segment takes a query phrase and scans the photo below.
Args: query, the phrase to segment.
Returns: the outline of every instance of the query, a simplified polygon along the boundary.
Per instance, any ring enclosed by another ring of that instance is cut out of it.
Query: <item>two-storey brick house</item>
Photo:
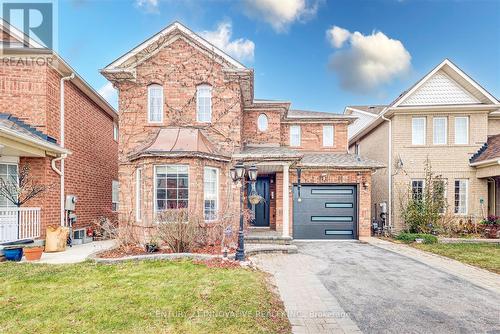
[[[171,209],[186,208],[204,217],[206,221],[216,220],[230,212],[239,212],[239,191],[229,176],[229,169],[238,162],[257,166],[259,174],[255,189],[265,200],[252,208],[255,218],[252,225],[278,231],[284,236],[292,235],[296,238],[353,238],[370,235],[371,173],[382,164],[348,153],[347,128],[355,117],[331,113],[290,110],[290,102],[259,100],[254,98],[254,80],[253,71],[232,58],[181,24],[176,22],[144,42],[103,69],[102,73],[119,90],[119,153],[120,217],[145,228],[154,225],[158,213]]]
[[[477,221],[488,215],[500,215],[500,147],[498,139],[500,132],[500,102],[465,73],[450,61],[446,59],[389,105],[379,106],[347,106],[344,114],[359,117],[349,128],[349,140],[350,150],[385,163],[388,167],[378,172],[373,178],[372,207],[375,212],[379,203],[386,202],[389,206],[389,217],[391,225],[397,230],[404,228],[401,216],[401,193],[410,190],[416,197],[424,190],[424,167],[426,160],[430,160],[433,172],[443,178],[448,213],[459,219],[471,219]]]
[[[118,143],[117,112],[57,54],[30,39],[15,28],[0,19],[2,53],[0,67],[0,177],[8,181],[17,177],[22,166],[29,164],[33,181],[50,186],[41,196],[28,201],[23,207],[18,209],[4,197],[0,195],[0,243],[22,239],[44,237],[46,226],[66,224],[65,195],[77,196],[76,211],[77,219],[75,229],[85,228],[101,217],[116,219],[116,198],[113,205],[112,190],[114,184],[117,192],[118,166],[117,159]]]

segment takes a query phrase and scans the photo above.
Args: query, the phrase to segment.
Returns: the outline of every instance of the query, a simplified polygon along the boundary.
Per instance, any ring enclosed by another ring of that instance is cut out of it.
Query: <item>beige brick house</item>
[[[159,213],[173,209],[185,208],[203,217],[208,222],[229,217],[237,223],[239,208],[239,191],[229,176],[229,170],[237,162],[257,166],[259,175],[255,189],[265,200],[254,206],[248,205],[254,216],[252,224],[263,229],[275,230],[284,236],[319,239],[328,238],[353,238],[370,235],[371,174],[383,164],[348,153],[347,126],[355,120],[353,116],[290,109],[290,102],[254,99],[254,72],[229,56],[181,24],[175,22],[113,62],[101,71],[119,91],[119,118],[120,128],[119,151],[120,213],[121,221],[132,221],[146,230],[155,224]]]
[[[496,215],[500,214],[499,167],[500,157],[499,144],[496,135],[500,134],[500,102],[450,61],[446,59],[389,105],[379,106],[347,106],[343,114],[358,117],[356,121],[349,126],[349,143],[350,151],[386,163],[388,167],[379,171],[373,176],[372,199],[372,214],[378,213],[377,207],[379,203],[385,202],[389,204],[389,221],[397,231],[404,227],[400,217],[400,193],[410,188],[413,193],[420,192],[423,186],[424,164],[429,157],[434,171],[445,179],[445,193],[449,212],[459,217],[470,217],[476,220],[489,214]]]

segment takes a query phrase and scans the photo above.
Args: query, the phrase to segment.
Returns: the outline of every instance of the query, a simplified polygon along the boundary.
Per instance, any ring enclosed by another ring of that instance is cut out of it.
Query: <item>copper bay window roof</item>
[[[193,128],[161,128],[156,137],[151,144],[132,156],[132,159],[141,157],[142,156],[156,156],[179,157],[199,157],[216,159],[221,160],[230,160],[230,158],[218,152],[214,146],[199,129]]]

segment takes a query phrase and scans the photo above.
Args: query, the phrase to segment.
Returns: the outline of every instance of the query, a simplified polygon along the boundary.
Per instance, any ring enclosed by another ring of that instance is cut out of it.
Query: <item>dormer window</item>
[[[163,87],[157,84],[153,84],[148,87],[148,123],[163,123]]]
[[[197,88],[197,121],[200,122],[211,123],[212,101],[212,87],[209,85],[199,85]]]

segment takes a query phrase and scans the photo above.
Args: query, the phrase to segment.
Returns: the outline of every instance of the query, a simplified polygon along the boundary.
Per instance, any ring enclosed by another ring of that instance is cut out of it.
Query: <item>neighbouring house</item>
[[[227,212],[239,213],[239,189],[233,185],[228,171],[237,162],[257,166],[259,175],[255,189],[265,200],[259,204],[247,206],[253,211],[253,226],[272,230],[286,237],[313,239],[355,238],[370,235],[371,174],[383,165],[379,162],[348,153],[347,128],[356,118],[348,115],[290,109],[290,102],[254,99],[254,72],[208,42],[180,23],[175,22],[108,65],[101,72],[119,91],[119,151],[120,221],[133,223],[146,230],[157,222],[158,214],[169,210],[186,209],[203,217],[208,222],[227,217]],[[235,213],[232,218],[236,223],[239,217]]]
[[[64,201],[67,194],[77,196],[76,209],[77,220],[74,229],[80,229],[88,226],[101,217],[116,219],[118,167],[117,159],[118,145],[117,112],[57,54],[30,39],[15,28],[1,20],[0,26],[2,30],[0,76],[0,177],[7,179],[17,178],[19,168],[25,164],[30,164],[32,178],[41,184],[50,185],[50,189],[40,196],[29,201],[22,208],[17,208],[4,197],[0,198],[0,243],[29,238],[44,238],[46,226],[66,224]],[[113,184],[115,188],[115,200],[113,205],[112,192]]]
[[[380,213],[378,204],[384,202],[389,206],[389,220],[396,231],[404,228],[401,218],[400,193],[408,188],[415,197],[422,193],[424,185],[424,165],[427,158],[431,161],[433,171],[444,178],[445,186],[445,197],[449,213],[459,218],[478,220],[489,214],[500,215],[500,102],[449,60],[446,59],[389,105],[363,106],[350,106],[345,108],[344,114],[359,118],[349,126],[349,143],[350,151],[385,163],[388,167],[372,177],[372,211],[374,215]]]

